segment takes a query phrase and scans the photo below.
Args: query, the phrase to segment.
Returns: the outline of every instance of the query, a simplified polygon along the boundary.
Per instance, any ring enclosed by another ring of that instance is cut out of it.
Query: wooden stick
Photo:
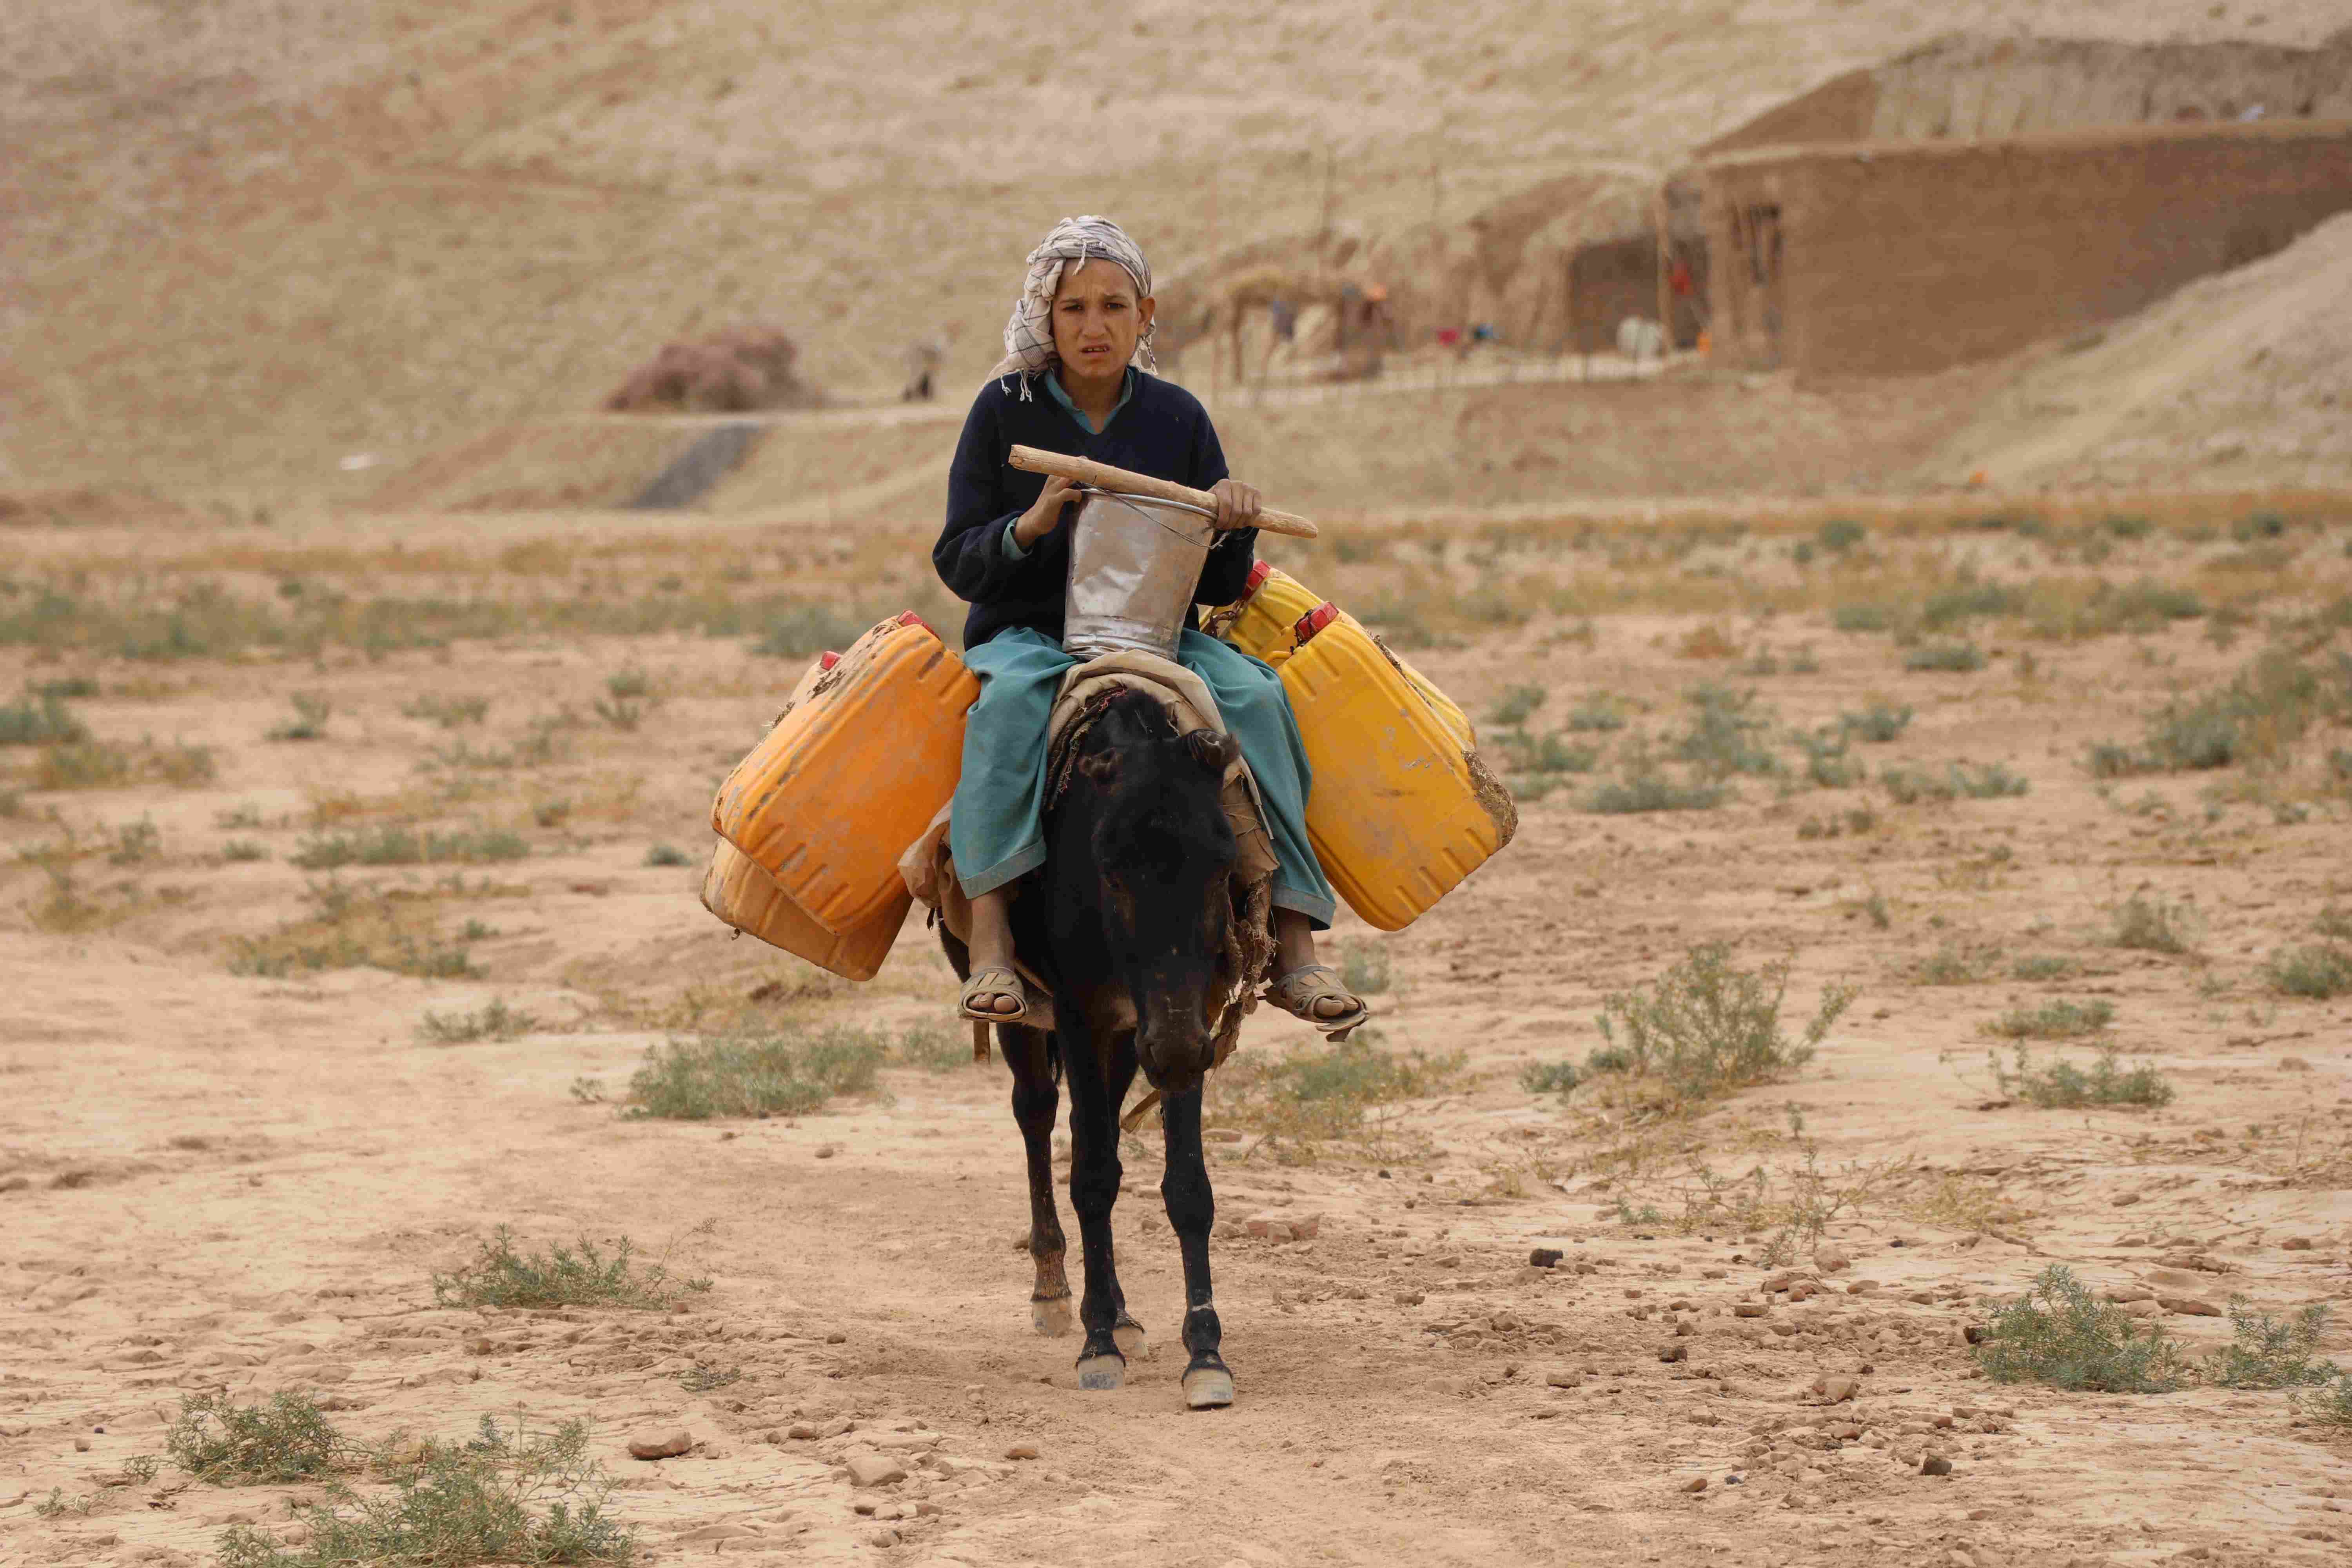
[[[1009,462],[1015,468],[1065,479],[1107,490],[1187,503],[1214,511],[1217,500],[1213,494],[1076,457],[1016,445],[1012,447]],[[1255,526],[1265,531],[1307,539],[1318,537],[1318,525],[1302,517],[1268,509],[1262,510]]]

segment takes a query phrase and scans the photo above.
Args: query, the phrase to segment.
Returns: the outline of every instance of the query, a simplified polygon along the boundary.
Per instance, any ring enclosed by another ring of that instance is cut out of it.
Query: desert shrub
[[[682,867],[691,864],[691,858],[685,852],[668,844],[658,844],[649,847],[643,862],[646,867]]]
[[[2103,1301],[2062,1265],[2052,1264],[2037,1276],[2026,1294],[1995,1310],[1974,1354],[1987,1377],[2000,1383],[2037,1383],[2072,1392],[2151,1394],[2170,1392],[2189,1380],[2190,1369],[2177,1345],[2154,1323],[2140,1325],[2112,1303]]]
[[[571,1247],[558,1242],[539,1252],[517,1251],[511,1228],[500,1225],[489,1239],[478,1241],[476,1258],[449,1272],[430,1275],[436,1307],[549,1308],[569,1306],[604,1306],[667,1311],[688,1291],[708,1289],[708,1281],[675,1280],[664,1264],[638,1265],[633,1242],[624,1237],[614,1243],[609,1253],[583,1234]]]
[[[2274,952],[2266,967],[2266,977],[2273,989],[2284,994],[2317,999],[2328,999],[2352,993],[2352,952],[2331,943],[2313,943]]]
[[[1340,947],[1340,970],[1343,982],[1349,991],[1360,996],[1375,995],[1388,991],[1391,984],[1391,957],[1388,949],[1378,941],[1359,939],[1346,942]]]
[[[16,702],[0,706],[0,746],[47,745],[86,740],[88,731],[68,708],[62,697],[54,691],[28,692]]]
[[[878,1091],[878,1073],[889,1048],[887,1038],[879,1032],[835,1027],[811,1035],[796,1030],[755,1036],[672,1042],[653,1047],[628,1084],[625,1114],[631,1117],[698,1121],[718,1117],[796,1115],[815,1111],[835,1096],[871,1094]]]
[[[2233,1342],[2208,1356],[2204,1369],[2207,1380],[2214,1385],[2235,1388],[2273,1388],[2321,1386],[2343,1374],[2334,1363],[2317,1357],[2316,1352],[2330,1317],[2326,1304],[2314,1304],[2283,1321],[2254,1311],[2234,1295],[2229,1303]]]
[[[2294,1396],[2294,1405],[2299,1417],[2315,1425],[2341,1431],[2352,1430],[2352,1373],[2345,1373],[2311,1393]],[[2352,547],[2347,547],[2347,553],[2352,553]]]
[[[1955,985],[1975,984],[1989,978],[2000,955],[1998,947],[1989,943],[1947,942],[1934,952],[1913,965],[1909,977],[1916,984],[1933,985]]]
[[[1837,606],[1832,610],[1832,622],[1834,629],[1841,632],[1862,633],[1883,632],[1893,628],[1896,619],[1895,612],[1887,606],[1869,603]]]
[[[1920,620],[1924,629],[1941,632],[1972,618],[2016,614],[2024,608],[2027,597],[2021,590],[2005,584],[1965,582],[1930,593],[1921,607]]]
[[[1466,1058],[1461,1053],[1433,1058],[1417,1050],[1391,1051],[1376,1030],[1359,1029],[1348,1041],[1296,1048],[1280,1056],[1244,1051],[1210,1077],[1215,1122],[1261,1132],[1268,1142],[1302,1154],[1328,1141],[1378,1140],[1388,1126],[1382,1109],[1438,1093],[1461,1074]]]
[[[1590,693],[1569,711],[1563,721],[1566,730],[1576,732],[1610,731],[1624,728],[1627,721],[1622,704],[1608,692]]]
[[[1690,729],[1675,741],[1671,752],[1708,778],[1722,778],[1736,774],[1771,775],[1782,770],[1780,761],[1760,742],[1772,723],[1769,713],[1757,710],[1757,693],[1709,683],[1693,687],[1685,697],[1695,710]]]
[[[1514,727],[1521,725],[1541,707],[1549,696],[1548,689],[1540,685],[1525,684],[1507,686],[1488,714],[1489,721],[1498,726]]]
[[[2104,520],[2100,526],[2108,533],[2121,539],[2137,540],[2147,537],[2155,531],[2153,521],[2143,517],[2116,516]]]
[[[2113,945],[2122,948],[2177,954],[2190,952],[2196,944],[2198,921],[2193,906],[2185,900],[2171,900],[2137,891],[2112,910]]]
[[[333,869],[348,865],[468,864],[509,861],[529,857],[529,843],[512,830],[482,828],[422,832],[403,824],[384,824],[378,826],[316,836],[303,840],[289,858],[290,864],[308,869]]]
[[[1981,650],[1972,642],[1942,641],[1924,644],[1910,650],[1904,658],[1903,668],[1907,671],[1972,672],[1984,668],[1987,661]]]
[[[1685,810],[1710,810],[1721,805],[1728,793],[1722,784],[1709,782],[1680,782],[1666,773],[1648,746],[1637,739],[1627,743],[1620,753],[1618,777],[1600,785],[1587,801],[1587,809],[1596,814],[1613,815]]]
[[[293,720],[268,730],[265,739],[281,742],[305,742],[325,738],[327,723],[331,714],[331,703],[323,693],[305,691],[291,693],[290,701],[295,712]]]
[[[294,1391],[279,1391],[259,1405],[239,1405],[226,1391],[182,1395],[179,1412],[164,1430],[165,1450],[174,1464],[197,1479],[216,1485],[287,1483],[323,1475],[351,1456],[344,1440],[312,1397]]]
[[[1538,737],[1510,730],[1496,738],[1507,769],[1515,774],[1549,775],[1590,773],[1597,764],[1601,754],[1599,747],[1576,744],[1557,732]]]
[[[1894,742],[1906,731],[1914,715],[1914,710],[1908,703],[1898,708],[1885,703],[1874,703],[1862,710],[1843,712],[1841,716],[1841,728],[1866,742],[1883,743]]]
[[[2056,999],[2031,1008],[2014,1008],[2003,1014],[1986,1026],[1988,1032],[2002,1037],[2015,1039],[2059,1039],[2081,1037],[2101,1032],[2111,1025],[2116,1012],[2112,1004],[2101,999],[2087,1002]]]
[[[942,1073],[971,1066],[975,1059],[968,1033],[938,1025],[920,1025],[906,1029],[891,1047],[893,1056],[901,1062],[934,1073]]]
[[[1862,522],[1849,519],[1836,519],[1823,522],[1816,532],[1816,540],[1823,550],[1842,553],[1866,537],[1867,530]]]
[[[180,745],[158,746],[148,741],[134,746],[94,738],[50,744],[38,752],[27,782],[32,789],[58,791],[124,787],[142,782],[159,782],[181,788],[209,783],[216,773],[216,763],[209,747]]]
[[[224,842],[221,851],[223,860],[233,863],[263,861],[270,858],[267,846],[256,840],[232,839]]]
[[[1598,1022],[1607,1047],[1623,1046],[1633,1075],[1658,1080],[1676,1100],[1703,1100],[1789,1076],[1803,1065],[1857,993],[1853,986],[1833,984],[1824,991],[1818,1012],[1793,1041],[1780,1030],[1780,1012],[1790,967],[1786,958],[1749,971],[1735,966],[1731,944],[1721,942],[1698,944],[1654,983],[1605,996]]]
[[[1522,1068],[1519,1079],[1522,1089],[1532,1094],[1556,1094],[1565,1097],[1583,1080],[1584,1073],[1574,1061],[1564,1058],[1554,1062],[1531,1062]]]
[[[2175,698],[2148,719],[2141,744],[2137,748],[2108,743],[2092,747],[2089,767],[2096,776],[2120,776],[2137,773],[2214,770],[2246,761],[2280,757],[2322,719],[2352,717],[2352,662],[2340,655],[2331,662],[2305,662],[2287,648],[2271,648],[2257,657],[2224,687],[2192,698]]]
[[[651,679],[646,672],[632,666],[606,678],[606,694],[594,700],[593,710],[611,727],[621,731],[635,731],[660,700],[653,694]]]
[[[311,884],[305,895],[316,912],[259,937],[236,937],[230,941],[227,968],[232,974],[279,978],[294,973],[341,968],[375,967],[425,978],[468,978],[479,975],[466,942],[495,933],[470,921],[455,942],[445,940],[431,923],[421,901],[410,896],[385,893],[367,894],[331,879]]]
[[[1849,756],[1849,742],[1845,730],[1825,728],[1816,731],[1793,731],[1791,738],[1804,754],[1806,781],[1820,788],[1844,788],[1863,783],[1867,773],[1862,763]]]
[[[2032,982],[2045,982],[2071,977],[2081,970],[2081,963],[2074,959],[2056,955],[2031,955],[2018,960],[2012,967],[2012,977],[2020,981]]]
[[[541,1565],[630,1563],[635,1552],[635,1532],[604,1512],[612,1480],[589,1454],[586,1423],[573,1420],[545,1433],[528,1433],[519,1421],[510,1433],[486,1415],[475,1437],[464,1443],[388,1444],[377,1465],[392,1482],[390,1491],[364,1497],[337,1484],[321,1502],[298,1503],[294,1509],[307,1539],[290,1551],[250,1525],[233,1525],[220,1539],[222,1568],[335,1568],[360,1563],[400,1564],[406,1568],[463,1568],[489,1563]]]
[[[446,729],[484,721],[490,700],[483,697],[446,697],[427,692],[403,705],[399,710],[404,717],[427,721]]]
[[[438,1044],[468,1044],[488,1041],[506,1042],[530,1033],[541,1026],[541,1021],[530,1014],[509,1006],[503,999],[494,999],[481,1008],[469,1012],[452,1014],[425,1013],[416,1030],[419,1040]]]
[[[1941,773],[1927,768],[1885,767],[1880,770],[1879,784],[1897,804],[1908,805],[1922,802],[1948,802],[1958,797],[1958,787],[1950,770]]]
[[[2026,1048],[2021,1045],[2016,1050],[2013,1069],[2003,1068],[1995,1055],[1990,1065],[2001,1092],[2046,1110],[2118,1106],[2160,1108],[2176,1099],[2176,1090],[2153,1065],[2145,1062],[2127,1069],[2120,1065],[2118,1051],[2111,1047],[2105,1049],[2088,1074],[2063,1060],[2037,1066],[2030,1060]]]
[[[860,619],[825,605],[800,604],[785,608],[771,616],[766,634],[752,648],[753,653],[769,657],[801,658],[829,650],[844,650],[882,619],[877,616]]]
[[[2328,938],[2352,940],[2352,912],[2331,904],[2323,908],[2314,919],[2313,928],[2319,935]]]

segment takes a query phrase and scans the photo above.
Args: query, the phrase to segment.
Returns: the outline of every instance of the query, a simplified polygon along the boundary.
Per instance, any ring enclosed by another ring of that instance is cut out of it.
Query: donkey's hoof
[[[1122,1355],[1129,1360],[1150,1360],[1150,1346],[1147,1334],[1142,1326],[1131,1319],[1123,1319],[1115,1325],[1113,1331],[1114,1341]]]
[[[1073,1332],[1075,1325],[1074,1310],[1071,1297],[1045,1299],[1032,1298],[1033,1328],[1039,1335],[1048,1337],[1064,1337]]]
[[[1234,1387],[1231,1373],[1223,1367],[1195,1367],[1187,1372],[1181,1380],[1188,1408],[1193,1410],[1215,1409],[1230,1406],[1234,1401]]]
[[[1125,1363],[1121,1356],[1114,1354],[1083,1357],[1076,1363],[1079,1388],[1088,1391],[1113,1391],[1123,1387]]]

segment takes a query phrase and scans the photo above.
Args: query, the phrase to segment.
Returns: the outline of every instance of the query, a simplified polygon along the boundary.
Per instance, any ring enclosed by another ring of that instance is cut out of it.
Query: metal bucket
[[[1118,651],[1148,651],[1173,660],[1215,532],[1212,512],[1189,504],[1087,489],[1073,524],[1063,647],[1082,660]]]

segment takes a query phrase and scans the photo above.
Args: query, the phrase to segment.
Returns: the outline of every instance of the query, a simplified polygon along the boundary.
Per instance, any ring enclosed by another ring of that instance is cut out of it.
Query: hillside
[[[118,0],[14,0],[0,96],[16,156],[2,174],[0,477],[12,485],[94,484],[196,495],[362,497],[383,475],[338,464],[362,454],[403,466],[508,424],[585,410],[664,338],[753,318],[777,321],[803,343],[809,378],[849,397],[887,392],[903,342],[944,321],[964,328],[950,384],[984,366],[1021,251],[1060,212],[1108,209],[1131,222],[1168,273],[1251,239],[1294,231],[1321,211],[1367,226],[1449,220],[1581,166],[1665,168],[1692,146],[1817,81],[1948,29],[1949,13],[1922,6],[1489,0],[1441,7],[1316,0],[1280,8],[1131,3],[1062,67],[1037,42],[1068,33],[1067,10],[1027,1],[986,9],[821,0],[783,12],[746,0],[385,0],[367,7],[290,8],[259,0],[196,0],[165,8]],[[2197,1],[2021,0],[1973,12],[1970,26],[2130,37],[2230,37],[2310,44],[2341,17],[2334,5],[2292,0],[2244,23]]]

